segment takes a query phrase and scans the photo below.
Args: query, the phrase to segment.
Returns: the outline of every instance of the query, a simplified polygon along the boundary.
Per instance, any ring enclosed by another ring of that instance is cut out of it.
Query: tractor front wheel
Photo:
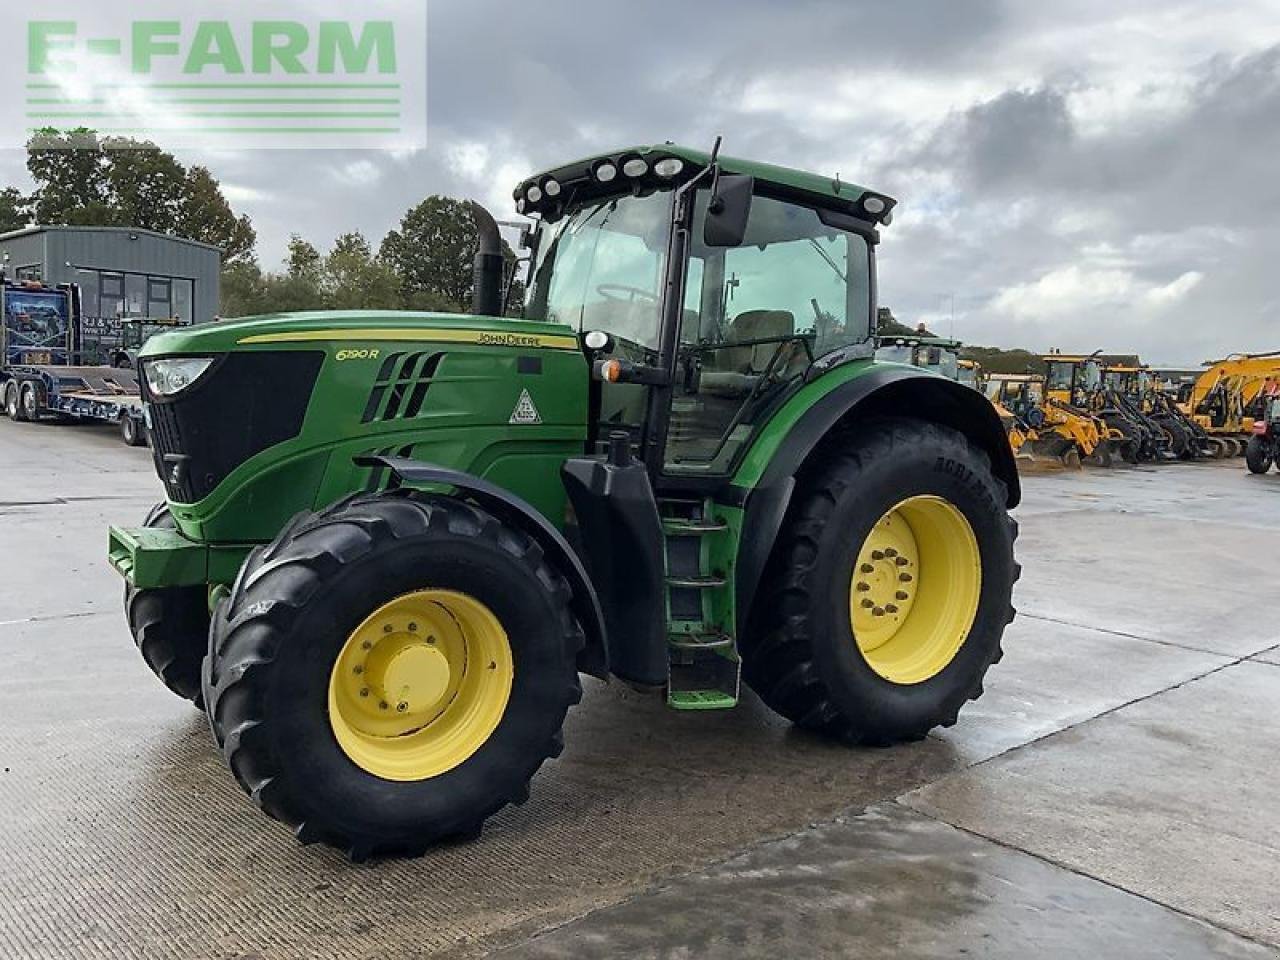
[[[883,745],[923,738],[932,727],[952,725],[965,702],[981,695],[984,673],[1000,658],[1003,629],[1012,619],[1011,592],[1019,570],[1012,553],[1017,526],[1006,512],[1006,487],[993,473],[987,455],[954,430],[915,420],[890,420],[861,428],[801,480],[755,608],[744,648],[744,676],[769,707],[801,726],[853,743]]]
[[[1254,436],[1249,439],[1245,452],[1245,457],[1248,470],[1255,474],[1266,474],[1272,465],[1274,458],[1274,451],[1270,441],[1260,436]]]
[[[207,593],[205,587],[172,587],[156,589],[138,589],[127,585],[124,597],[126,617],[136,644],[153,673],[175,694],[202,707],[200,676],[201,664],[208,647],[209,615]],[[165,504],[157,504],[147,516],[143,526],[174,529],[175,523]]]
[[[330,843],[358,861],[377,855],[420,855],[434,841],[477,836],[485,819],[509,803],[527,799],[530,779],[546,759],[562,751],[562,724],[568,708],[582,697],[575,660],[585,638],[570,610],[571,589],[533,540],[481,509],[455,498],[398,491],[349,498],[322,512],[298,517],[269,546],[251,552],[230,595],[216,609],[203,679],[208,716],[226,761],[242,787],[266,813],[290,825],[300,841]]]
[[[4,401],[5,411],[10,420],[17,422],[23,422],[26,418],[23,410],[21,398],[21,385],[19,380],[9,380],[5,386],[4,395]]]

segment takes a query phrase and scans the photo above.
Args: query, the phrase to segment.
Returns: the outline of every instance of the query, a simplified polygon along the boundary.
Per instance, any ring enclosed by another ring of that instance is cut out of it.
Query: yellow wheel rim
[[[917,496],[899,502],[877,521],[858,552],[849,589],[852,632],[862,656],[875,672],[891,682],[907,685],[923,682],[940,673],[956,656],[974,624],[981,591],[981,564],[977,540],[966,517],[951,503],[937,496]]]
[[[379,607],[350,634],[332,669],[328,699],[330,726],[341,748],[354,763],[380,778],[397,781],[416,781],[438,776],[464,763],[488,740],[505,714],[515,673],[510,645],[502,625],[486,605],[465,594],[442,590],[424,590],[400,596]]]

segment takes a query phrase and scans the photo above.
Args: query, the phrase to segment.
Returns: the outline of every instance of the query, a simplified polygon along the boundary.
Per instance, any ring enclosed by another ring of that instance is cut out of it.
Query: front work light
[[[149,360],[143,362],[143,370],[149,390],[154,396],[168,398],[187,388],[203,375],[213,363],[213,357],[186,357]]]
[[[596,167],[595,172],[595,178],[602,183],[607,183],[613,181],[617,176],[618,172],[617,168],[613,163],[607,162],[603,162]]]
[[[648,171],[648,165],[646,161],[637,157],[627,160],[623,165],[623,172],[627,177],[636,178],[644,176]]]
[[[526,195],[529,203],[534,204],[538,203],[542,198],[543,194],[542,189],[535,185],[529,188]]]
[[[546,195],[553,198],[558,196],[561,192],[561,185],[554,179],[550,178],[543,184],[543,189]]]
[[[658,161],[654,166],[654,172],[659,176],[665,179],[669,179],[678,175],[683,169],[684,163],[678,158],[672,157],[668,157]]]

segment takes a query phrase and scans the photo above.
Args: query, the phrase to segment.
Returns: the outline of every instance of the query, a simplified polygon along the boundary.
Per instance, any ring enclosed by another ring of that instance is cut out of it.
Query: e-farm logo
[[[14,147],[35,136],[47,146],[76,146],[77,131],[91,131],[98,136],[151,140],[166,148],[189,146],[216,148],[307,147],[420,149],[426,142],[426,0],[364,0],[359,4],[290,0],[227,2],[223,0],[142,0],[104,5],[100,0],[49,0],[27,18],[25,71],[14,87],[26,95],[2,100],[10,114],[20,108],[23,116],[3,125]],[[340,18],[330,14],[359,9],[359,18]],[[22,58],[6,58],[10,72]]]

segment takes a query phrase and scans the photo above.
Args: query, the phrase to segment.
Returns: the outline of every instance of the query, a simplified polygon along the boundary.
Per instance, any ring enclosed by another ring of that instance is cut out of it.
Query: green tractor
[[[982,395],[926,370],[875,361],[875,247],[895,201],[849,182],[667,145],[609,153],[559,167],[519,184],[515,207],[534,221],[525,317],[504,319],[504,260],[494,219],[474,207],[480,235],[472,316],[354,311],[267,316],[185,328],[151,337],[139,357],[153,456],[168,497],[140,527],[110,529],[110,561],[126,580],[126,617],[145,660],[170,689],[203,707],[228,767],[255,803],[306,842],[327,842],[358,858],[419,854],[436,841],[476,835],[490,814],[527,798],[534,772],[562,750],[562,721],[583,694],[579,676],[616,677],[689,713],[689,736],[701,711],[734,707],[743,680],[766,704],[801,727],[857,745],[919,740],[978,696],[1010,619],[1018,477],[1002,425]]]

